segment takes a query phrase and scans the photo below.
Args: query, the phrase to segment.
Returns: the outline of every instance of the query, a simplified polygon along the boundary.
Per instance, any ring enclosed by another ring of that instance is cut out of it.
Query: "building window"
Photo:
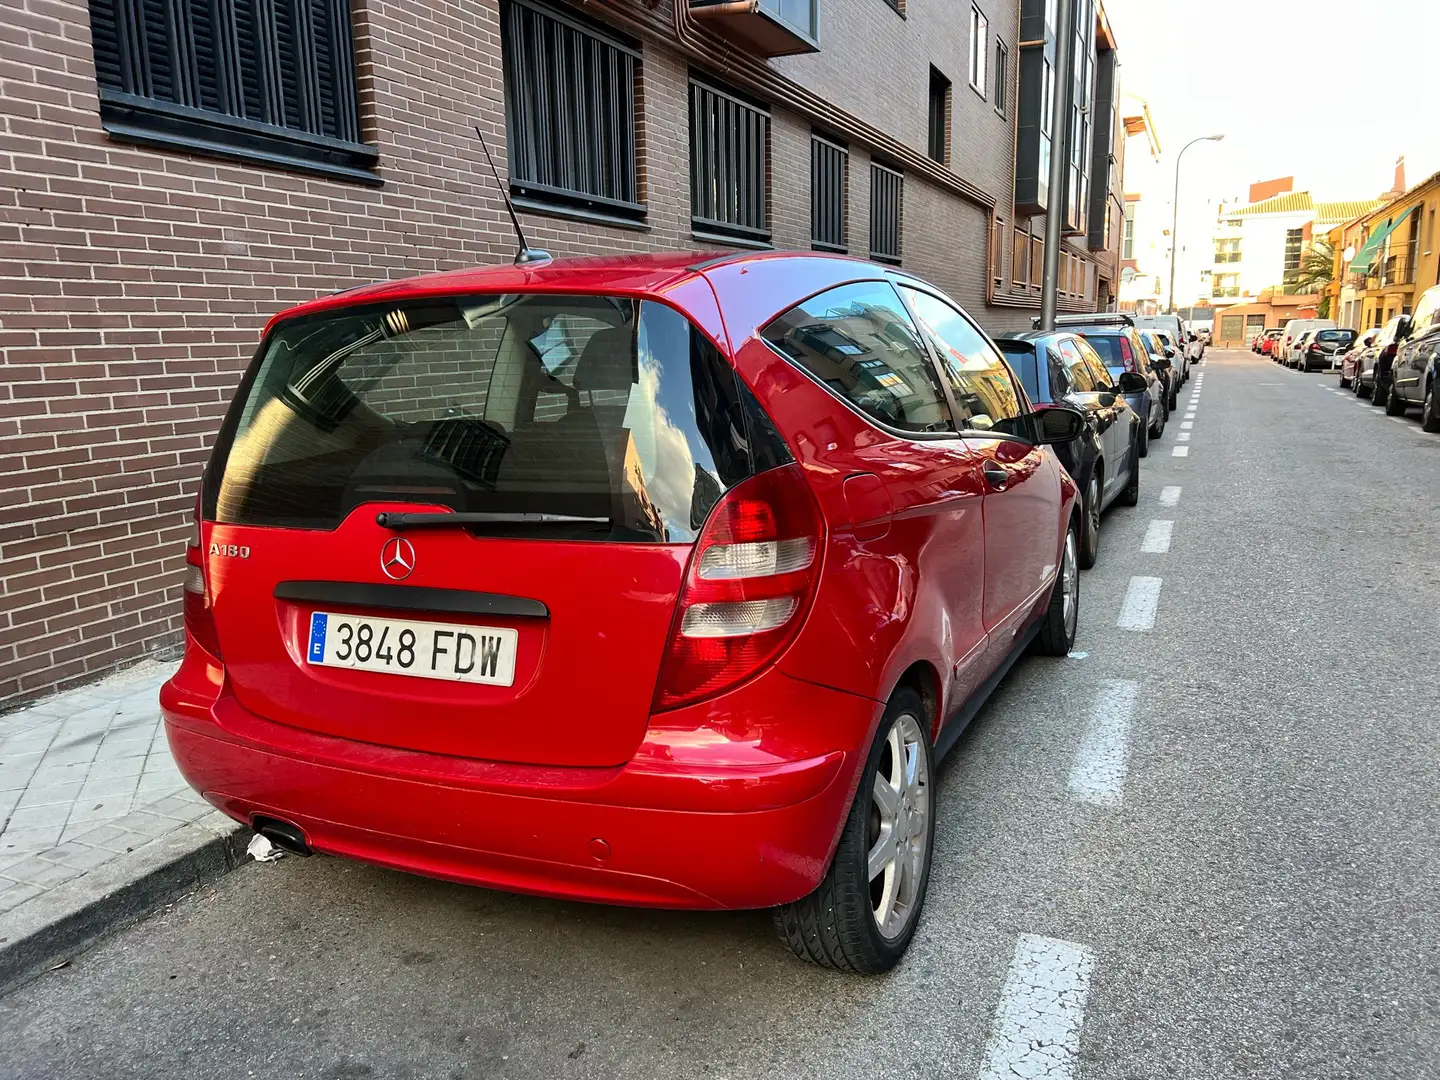
[[[947,165],[949,158],[949,139],[951,92],[951,83],[945,76],[932,66],[930,70],[928,108],[928,155],[937,162]]]
[[[903,178],[902,173],[878,164],[872,164],[871,171],[870,238],[870,256],[877,260],[898,263],[901,259],[901,231],[903,208]]]
[[[812,246],[820,250],[843,252],[847,250],[848,204],[848,152],[844,147],[812,134],[812,166],[811,189],[812,211]]]
[[[1032,236],[1031,241],[1032,254],[1031,263],[1030,286],[1032,290],[1037,290],[1043,285],[1044,271],[1044,244],[1043,237],[1037,236]]]
[[[1002,116],[1006,115],[1008,96],[1008,49],[1004,42],[997,37],[994,49],[994,103],[996,111]]]
[[[993,222],[990,251],[992,278],[997,288],[1002,284],[1007,231],[1004,221],[996,217]]]
[[[504,0],[501,7],[511,190],[517,197],[570,206],[594,212],[636,217],[644,215],[636,169],[636,84],[641,55],[631,46],[567,15],[521,0]]]
[[[697,82],[690,83],[692,224],[697,230],[763,241],[769,238],[767,189],[770,114],[732,95]]]
[[[1287,229],[1284,252],[1283,275],[1283,286],[1286,293],[1292,293],[1298,282],[1304,233],[1303,228]]]
[[[1237,263],[1241,261],[1240,238],[1231,238],[1229,239],[1219,239],[1214,242],[1215,251],[1214,262],[1218,264]]]
[[[1240,294],[1238,273],[1219,273],[1212,276],[1212,296],[1218,298],[1238,297]]]
[[[972,6],[970,24],[969,83],[982,97],[986,96],[986,67],[988,47],[988,21],[979,8]]]
[[[1030,277],[1030,237],[1028,233],[1017,228],[1014,231],[1012,241],[1011,281],[1014,285],[1021,286],[1028,284]]]
[[[285,167],[370,183],[380,183],[371,170],[379,155],[360,141],[350,0],[312,0],[303,4],[275,4],[267,0],[229,0],[225,3],[156,3],[149,0],[90,0],[90,16],[102,124],[111,138]]]

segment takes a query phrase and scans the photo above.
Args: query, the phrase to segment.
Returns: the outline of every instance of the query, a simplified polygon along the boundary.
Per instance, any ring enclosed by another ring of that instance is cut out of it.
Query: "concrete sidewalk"
[[[174,894],[235,864],[240,827],[213,809],[188,788],[172,760],[159,715],[156,693],[174,666],[148,662],[104,680],[0,716],[0,986],[4,986]]]

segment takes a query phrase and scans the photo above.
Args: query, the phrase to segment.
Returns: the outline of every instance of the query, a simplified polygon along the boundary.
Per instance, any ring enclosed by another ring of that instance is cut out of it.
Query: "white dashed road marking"
[[[1407,424],[1408,422],[1405,418],[1397,416],[1395,417],[1387,417],[1394,422],[1402,424]]]
[[[1182,431],[1187,431],[1193,428],[1193,421],[1189,420],[1183,420],[1180,426]]]
[[[1087,730],[1077,751],[1068,782],[1070,793],[1081,801],[1101,806],[1118,806],[1122,803],[1130,753],[1130,732],[1139,693],[1139,684],[1133,680],[1109,679],[1102,682],[1099,695],[1092,710]]]
[[[1131,578],[1117,623],[1118,628],[1136,631],[1150,631],[1154,626],[1163,579],[1156,577],[1136,576]]]
[[[1161,506],[1172,507],[1178,504],[1182,490],[1182,486],[1166,486],[1162,488],[1159,498]]]
[[[1170,549],[1174,525],[1174,520],[1155,519],[1150,522],[1141,546],[1142,553],[1154,553],[1158,554],[1167,553]]]
[[[1189,446],[1179,445],[1172,448],[1172,456],[1179,457],[1187,457],[1189,454]]]
[[[1057,939],[1028,934],[1020,936],[996,1009],[995,1020],[978,1080],[1014,1080],[1018,1077],[1071,1080],[1076,1077],[1085,1004],[1097,956],[1089,947]]]
[[[1181,431],[1177,436],[1177,440],[1181,442],[1186,442],[1190,441],[1192,432],[1186,431]]]

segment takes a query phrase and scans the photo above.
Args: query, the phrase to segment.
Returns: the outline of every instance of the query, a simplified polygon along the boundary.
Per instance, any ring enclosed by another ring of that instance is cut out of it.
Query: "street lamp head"
[[[1225,138],[1225,134],[1213,134],[1215,135],[1206,136],[1204,141],[1221,141]]]

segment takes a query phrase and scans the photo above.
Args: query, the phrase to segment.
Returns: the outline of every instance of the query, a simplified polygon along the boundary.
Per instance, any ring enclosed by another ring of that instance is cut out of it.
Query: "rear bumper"
[[[713,909],[767,907],[799,898],[817,886],[833,853],[880,703],[803,683],[774,671],[700,709],[713,718],[728,697],[761,691],[827,721],[832,735],[812,751],[783,758],[759,751],[763,737],[718,754],[713,728],[653,729],[632,761],[615,768],[553,768],[484,762],[374,746],[277,725],[247,712],[223,687],[219,669],[190,659],[162,690],[161,706],[173,755],[188,782],[218,809],[246,824],[262,813],[295,823],[317,851],[456,882],[561,898],[631,905]]]

